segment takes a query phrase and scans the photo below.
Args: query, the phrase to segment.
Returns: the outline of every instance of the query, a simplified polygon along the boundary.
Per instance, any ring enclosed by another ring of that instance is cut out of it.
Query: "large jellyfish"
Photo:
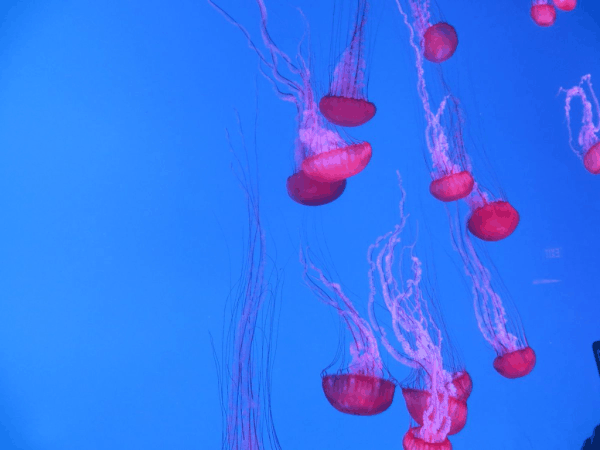
[[[467,417],[467,400],[472,388],[472,383],[467,371],[449,368],[444,356],[443,346],[448,346],[448,339],[440,325],[439,312],[433,302],[428,299],[422,288],[423,278],[422,264],[415,252],[415,244],[403,244],[401,237],[407,218],[403,211],[405,194],[401,187],[400,217],[401,221],[394,230],[378,238],[368,251],[370,292],[369,299],[369,315],[372,326],[377,331],[384,346],[396,360],[413,369],[417,387],[402,389],[409,413],[418,426],[411,427],[404,436],[403,443],[404,450],[448,450],[452,448],[447,436],[458,433],[465,426]],[[395,347],[389,340],[386,328],[376,314],[378,291],[389,316],[390,326],[399,344]]]
[[[358,0],[358,6],[356,12],[354,24],[349,43],[343,52],[334,70],[328,94],[321,98],[319,105],[321,113],[331,122],[337,125],[348,127],[359,126],[369,121],[376,113],[376,106],[367,99],[365,77],[366,64],[365,55],[365,32],[369,5],[367,0]]]
[[[259,7],[261,18],[260,26],[263,42],[268,51],[268,58],[257,48],[246,29],[212,1],[207,1],[221,13],[244,34],[250,46],[257,54],[261,63],[261,72],[271,82],[280,98],[295,104],[297,111],[297,123],[298,135],[295,147],[295,155],[296,171],[287,181],[287,188],[289,196],[298,203],[311,206],[326,204],[338,198],[344,190],[347,178],[357,174],[363,170],[370,160],[372,152],[370,144],[366,142],[350,142],[344,139],[332,128],[328,127],[319,113],[311,83],[311,71],[300,49],[301,43],[296,57],[297,65],[293,63],[292,59],[276,46],[267,29],[267,11],[263,0],[256,0]],[[290,75],[284,75],[279,65],[280,59]],[[265,72],[264,67],[270,69],[270,75]]]
[[[343,413],[365,416],[375,415],[387,410],[392,403],[395,391],[395,382],[387,374],[380,357],[376,339],[369,323],[361,317],[349,298],[345,295],[340,285],[330,280],[321,269],[317,268],[308,257],[308,250],[300,252],[300,258],[304,268],[304,278],[307,285],[324,303],[334,308],[349,330],[352,337],[350,348],[351,361],[347,367],[343,367],[335,373],[327,373],[329,369],[336,361],[322,372],[322,387],[326,397],[332,406]]]
[[[458,211],[454,216],[449,212],[451,235],[454,247],[460,255],[464,266],[465,272],[473,283],[474,309],[479,329],[485,339],[492,347],[497,355],[493,363],[494,369],[503,376],[510,379],[522,377],[530,373],[534,368],[536,361],[536,354],[529,345],[517,314],[509,317],[502,299],[493,285],[491,272],[483,264],[468,235],[461,225],[460,215]]]
[[[553,25],[556,19],[556,10],[554,6],[551,2],[551,0],[532,0],[532,4],[530,9],[530,13],[531,17],[535,23],[541,27],[548,27]]]
[[[597,137],[600,130],[600,106],[592,86],[591,79],[591,75],[587,74],[582,77],[579,84],[567,90],[560,88],[560,92],[565,92],[566,96],[565,103],[565,111],[569,136],[569,144],[574,153],[582,160],[585,168],[592,174],[600,174],[600,139]],[[577,141],[577,145],[574,144],[571,123],[571,102],[574,97],[580,97],[583,109],[582,122]],[[584,87],[587,86],[591,100],[589,100]],[[594,112],[595,110],[596,122],[594,124]]]
[[[244,167],[238,160],[241,171],[238,178],[246,195],[249,218],[246,259],[243,266],[243,273],[235,291],[228,303],[225,316],[229,319],[229,330],[223,334],[223,364],[219,371],[222,395],[224,427],[222,448],[226,450],[281,450],[272,419],[270,386],[272,362],[271,346],[275,329],[276,293],[276,286],[270,286],[265,278],[266,262],[265,234],[260,220],[258,190],[256,183],[249,170],[249,166]]]
[[[416,43],[416,39],[421,39],[426,26],[429,22],[428,2],[418,3],[414,1],[409,1],[411,7],[414,25],[410,24],[408,16],[403,10],[398,0],[395,1],[409,31],[410,37],[409,41],[415,53],[418,80],[417,85],[417,91],[424,108],[426,123],[426,143],[432,162],[430,192],[436,198],[445,202],[453,201],[466,197],[473,190],[474,180],[471,173],[470,162],[465,150],[461,132],[462,123],[457,99],[451,95],[445,96],[436,111],[432,111],[426,84],[423,63],[424,49]],[[444,117],[446,123],[447,129],[443,123]]]

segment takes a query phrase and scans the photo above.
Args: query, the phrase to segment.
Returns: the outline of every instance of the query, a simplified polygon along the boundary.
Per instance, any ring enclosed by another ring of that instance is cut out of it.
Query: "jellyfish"
[[[410,37],[409,41],[415,53],[418,80],[417,85],[417,91],[423,105],[427,125],[425,130],[426,144],[432,162],[430,192],[436,199],[445,202],[449,202],[461,199],[469,195],[474,185],[470,162],[464,146],[462,135],[462,119],[457,99],[449,93],[443,98],[435,112],[432,111],[424,75],[422,48],[416,44],[415,38],[420,36],[429,20],[428,5],[426,0],[422,5],[412,0],[410,2],[413,18],[413,25],[410,24],[408,16],[403,10],[398,0],[396,0],[397,6],[409,31]]]
[[[260,26],[263,42],[268,51],[268,58],[257,48],[246,29],[212,1],[207,1],[243,33],[249,45],[256,53],[259,58],[261,72],[273,86],[276,92],[281,99],[295,104],[297,112],[296,120],[298,132],[295,147],[295,172],[287,179],[287,188],[290,198],[303,205],[314,206],[325,204],[337,199],[345,189],[346,179],[359,173],[367,166],[373,153],[369,142],[351,142],[341,137],[339,133],[327,125],[319,113],[311,82],[311,73],[300,49],[303,45],[301,40],[296,58],[297,64],[273,42],[267,28],[267,11],[263,0],[257,0],[261,18]],[[281,60],[290,74],[285,75],[279,66]],[[270,75],[266,72],[265,68],[269,69]]]
[[[333,282],[322,271],[313,264],[308,256],[308,250],[300,251],[300,259],[304,269],[304,279],[308,287],[326,304],[334,308],[350,332],[352,337],[350,348],[351,361],[347,367],[343,367],[335,373],[327,373],[332,364],[322,372],[322,388],[327,399],[334,408],[343,413],[364,416],[372,416],[383,412],[388,409],[393,400],[396,384],[384,368],[379,352],[376,339],[369,323],[361,317],[351,301],[344,293],[340,284]]]
[[[470,232],[481,240],[488,241],[498,241],[506,238],[514,232],[520,220],[520,216],[516,209],[507,201],[503,200],[493,200],[490,194],[486,192],[477,184],[471,194],[465,199],[471,210],[470,216],[467,222],[467,227]]]
[[[582,77],[579,84],[567,90],[560,88],[560,92],[566,93],[565,106],[565,112],[569,137],[569,145],[573,151],[583,162],[584,166],[588,172],[595,175],[600,173],[600,139],[597,137],[600,130],[600,106],[591,82],[591,75],[587,74]],[[574,144],[571,123],[571,100],[575,97],[580,97],[583,106],[582,125],[578,136],[577,145]],[[591,100],[589,100],[584,87],[587,86]],[[596,123],[594,123],[594,109],[596,117]]]
[[[553,25],[556,19],[556,10],[554,6],[549,2],[552,0],[532,0],[532,5],[530,11],[531,17],[535,23],[541,27],[549,27]]]
[[[452,449],[448,435],[459,433],[465,425],[467,417],[467,399],[471,392],[472,382],[466,371],[448,367],[448,362],[444,356],[445,350],[441,347],[449,345],[447,337],[439,325],[439,313],[434,302],[428,299],[422,286],[424,276],[421,262],[415,252],[415,243],[403,245],[401,237],[408,216],[404,214],[404,203],[405,193],[399,181],[402,194],[400,205],[400,222],[393,230],[380,237],[369,247],[368,252],[370,293],[368,302],[370,322],[387,351],[399,362],[413,369],[413,376],[417,386],[403,388],[403,393],[409,413],[418,426],[411,426],[403,439],[404,450],[415,450],[425,448],[433,450]],[[377,296],[382,297],[384,309],[389,313],[390,326],[399,345],[393,346],[388,337],[387,330],[376,315]]]
[[[429,61],[435,63],[440,63],[446,61],[455,53],[458,43],[458,39],[456,31],[453,26],[445,22],[439,22],[432,25],[430,21],[431,17],[429,0],[408,0],[413,20],[413,24],[411,28],[398,0],[395,0],[400,11],[405,17],[405,22],[411,29],[411,45],[415,46],[414,39],[416,34],[419,44],[417,52],[423,56]]]
[[[355,21],[349,44],[343,52],[334,70],[328,94],[322,97],[319,103],[319,109],[325,118],[336,125],[351,127],[362,125],[372,119],[376,112],[375,104],[367,100],[365,77],[366,64],[365,57],[365,30],[369,5],[367,0],[358,0],[358,5],[355,17]]]
[[[246,196],[249,226],[248,224],[247,252],[242,275],[226,309],[225,316],[229,318],[229,329],[224,331],[223,356],[219,374],[222,397],[224,427],[222,448],[226,450],[281,450],[274,426],[271,410],[271,388],[270,383],[273,354],[271,348],[276,330],[275,318],[277,305],[276,285],[270,285],[265,278],[267,256],[265,232],[262,226],[259,209],[258,187],[249,170],[249,163],[245,168],[235,156],[242,172],[237,177]],[[231,141],[228,133],[228,140],[232,149]]]
[[[502,299],[493,285],[491,272],[482,262],[466,230],[463,233],[460,221],[460,215],[458,209],[455,215],[449,214],[452,243],[462,260],[465,272],[473,284],[474,310],[479,329],[485,339],[492,347],[497,355],[493,363],[494,369],[503,376],[510,379],[523,377],[532,371],[536,362],[536,356],[534,351],[529,345],[517,314],[509,317]],[[488,203],[493,205],[498,203]]]
[[[568,11],[572,11],[576,6],[577,2],[577,0],[553,0],[553,2],[556,8],[560,10],[568,12]]]

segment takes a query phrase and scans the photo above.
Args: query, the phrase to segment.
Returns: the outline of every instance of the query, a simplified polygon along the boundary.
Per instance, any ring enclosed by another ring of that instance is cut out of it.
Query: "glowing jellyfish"
[[[458,38],[455,29],[451,25],[444,22],[440,22],[427,28],[423,36],[423,41],[422,45],[424,53],[424,57],[429,61],[436,63],[440,63],[449,59],[454,53],[458,44]]]
[[[553,0],[555,7],[563,11],[571,11],[576,7],[577,1],[578,0]]]
[[[395,389],[395,383],[390,378],[385,371],[380,357],[376,339],[369,323],[361,317],[350,300],[344,293],[340,285],[329,280],[322,271],[313,264],[308,257],[308,251],[300,252],[300,260],[304,267],[304,278],[307,285],[324,303],[334,308],[350,331],[352,338],[350,346],[351,363],[333,375],[326,372],[331,365],[322,372],[322,387],[326,397],[332,406],[341,412],[354,415],[369,416],[378,414],[388,409],[393,400]]]
[[[265,272],[267,261],[265,232],[262,227],[259,211],[259,198],[257,192],[256,177],[252,177],[248,167],[241,166],[242,175],[237,178],[243,181],[243,190],[246,195],[249,218],[246,259],[244,263],[245,270],[241,277],[234,295],[229,299],[225,316],[229,317],[229,329],[224,334],[222,365],[219,370],[223,400],[223,414],[224,426],[222,450],[256,450],[265,449],[265,442],[270,442],[272,450],[280,450],[271,412],[271,378],[272,356],[271,349],[273,337],[276,332],[275,318],[277,309],[276,302],[277,296],[274,290],[265,279]]]
[[[460,111],[457,99],[451,95],[446,95],[441,102],[436,112],[432,111],[424,75],[422,48],[414,40],[422,34],[429,19],[428,2],[420,3],[410,0],[413,17],[413,25],[410,24],[408,16],[403,10],[398,0],[396,0],[398,8],[410,33],[410,43],[415,53],[418,80],[417,85],[417,91],[423,105],[427,124],[425,133],[426,137],[426,143],[432,162],[430,192],[436,199],[446,202],[456,201],[469,195],[474,185],[474,180],[471,173],[470,162],[466,153],[462,136]],[[450,127],[447,131],[444,122]]]
[[[462,231],[459,214],[455,215],[450,226],[454,248],[458,251],[462,259],[465,271],[473,283],[474,305],[475,314],[480,331],[485,339],[492,347],[497,355],[492,366],[503,376],[510,379],[522,377],[530,373],[534,368],[536,361],[535,353],[528,343],[516,311],[511,317],[507,312],[501,297],[493,287],[491,272],[482,263],[467,232]]]
[[[375,104],[367,100],[365,77],[366,62],[365,57],[365,31],[369,6],[367,0],[359,0],[354,25],[349,44],[344,51],[334,70],[328,94],[321,98],[319,105],[321,113],[331,122],[339,126],[352,127],[361,125],[372,119],[376,112]]]
[[[481,190],[480,186],[476,186],[471,195],[466,200],[471,210],[470,216],[467,222],[467,227],[470,232],[480,239],[487,241],[499,241],[511,235],[515,230],[520,220],[519,212],[508,202],[503,200],[491,200],[489,195]]]
[[[551,0],[533,0],[530,12],[531,17],[536,24],[542,27],[549,27],[553,25],[556,19],[556,10],[554,6],[548,2]]]
[[[378,238],[368,251],[370,292],[369,299],[369,316],[374,330],[378,332],[383,345],[396,360],[413,369],[419,386],[403,389],[403,393],[410,415],[419,426],[410,428],[404,437],[403,444],[405,450],[416,450],[424,448],[435,450],[452,449],[447,435],[458,433],[464,427],[467,417],[467,399],[472,387],[471,379],[466,372],[446,368],[441,344],[448,345],[447,337],[436,321],[437,312],[433,301],[426,298],[421,287],[423,279],[422,265],[414,251],[415,244],[402,244],[401,237],[407,218],[403,211],[405,193],[403,189],[400,210],[401,223],[392,231]],[[399,344],[394,347],[388,338],[386,329],[376,315],[376,298],[379,292],[389,316],[390,326]]]
[[[342,182],[347,178],[357,174],[364,169],[370,160],[372,152],[370,144],[366,142],[353,143],[344,139],[333,129],[328,126],[319,113],[311,83],[311,74],[300,49],[296,57],[297,65],[293,63],[291,58],[276,46],[267,29],[267,11],[263,0],[257,0],[261,17],[260,26],[263,42],[268,51],[268,58],[257,48],[246,29],[212,1],[208,0],[228,21],[242,31],[250,46],[258,56],[261,64],[261,72],[271,83],[281,99],[295,104],[297,111],[296,117],[298,134],[295,147],[296,172],[287,180],[288,195],[299,203],[314,206],[328,203],[339,197],[343,191]],[[281,61],[290,74],[284,76],[279,65]],[[318,183],[306,182],[305,175]],[[270,70],[270,75],[265,71],[264,66]]]
[[[413,26],[409,25],[407,17],[401,7],[399,0],[396,0],[397,6],[411,30],[411,45],[415,46],[415,33],[418,44],[418,53],[423,56],[429,61],[435,63],[440,63],[446,61],[455,53],[458,43],[457,33],[452,25],[442,22],[431,24],[430,4],[429,0],[408,0],[413,20]]]
[[[574,153],[582,160],[585,168],[592,174],[600,174],[600,139],[597,137],[600,130],[600,106],[592,86],[591,79],[591,75],[587,74],[582,77],[579,84],[567,90],[560,88],[560,92],[566,92],[565,111],[569,136],[569,144]],[[571,100],[575,97],[580,97],[583,109],[581,129],[578,136],[577,145],[574,144],[571,123]],[[591,102],[588,98],[584,87],[587,86],[591,98]],[[594,109],[596,116],[596,123],[594,123]]]

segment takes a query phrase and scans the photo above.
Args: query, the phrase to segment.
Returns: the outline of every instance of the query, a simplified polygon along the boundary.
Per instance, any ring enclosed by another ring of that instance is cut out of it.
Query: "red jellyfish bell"
[[[474,186],[474,180],[471,174],[467,171],[463,171],[447,175],[446,175],[432,181],[430,185],[430,193],[437,199],[445,202],[449,202],[461,199],[470,194]]]
[[[527,346],[527,347],[504,354],[495,358],[493,365],[496,371],[506,378],[513,379],[522,377],[530,373],[533,369],[536,362],[536,357],[535,353],[531,347]]]
[[[429,62],[440,63],[450,58],[454,53],[458,44],[458,38],[454,27],[445,22],[441,22],[427,28],[423,36],[423,46],[424,56]]]
[[[431,393],[427,391],[423,390],[407,388],[403,388],[402,391],[407,407],[408,412],[417,423],[422,426],[424,422],[424,413],[428,410],[430,401]],[[467,404],[465,400],[461,400],[455,397],[450,396],[448,399],[448,417],[451,421],[450,429],[447,434],[450,435],[456,434],[464,428],[467,420]],[[430,412],[429,419],[434,421],[434,411]],[[440,392],[438,401],[442,402],[442,395]]]
[[[595,174],[600,174],[600,142],[598,142],[589,149],[585,154],[583,160],[584,166],[590,173]]]
[[[419,434],[421,427],[413,427],[408,430],[403,439],[403,450],[452,450],[452,446],[450,442],[447,437],[441,442],[437,443],[433,443],[427,442],[419,437]]]
[[[501,240],[509,236],[517,227],[520,218],[518,212],[508,202],[499,200],[487,203],[473,210],[472,214],[468,220],[468,228],[471,233],[482,240],[489,241],[496,241]]]
[[[327,375],[323,377],[322,384],[323,390],[330,404],[339,411],[348,414],[364,416],[372,416],[383,412],[388,409],[393,400],[395,389],[395,384],[389,380],[375,376],[349,373],[350,374],[343,374]]]
[[[287,178],[287,184],[286,182],[288,194],[294,201],[303,205],[310,206],[320,206],[332,202],[341,196],[345,189],[346,185],[346,179],[332,183],[317,181],[309,177],[301,170]]]
[[[345,179],[357,174],[365,168],[371,159],[372,153],[371,145],[367,142],[364,142],[337,148],[310,156],[303,160],[302,165],[302,169],[309,177],[321,182],[327,182],[331,183]]]
[[[554,6],[550,4],[545,3],[536,3],[540,0],[534,0],[534,3],[531,8],[530,13],[532,18],[536,24],[542,27],[548,27],[553,25],[556,19],[556,10]]]
[[[563,11],[571,11],[576,7],[577,1],[578,0],[554,0],[554,5],[559,9]]]
[[[361,125],[369,121],[376,114],[376,108],[375,104],[365,99],[330,95],[323,96],[319,103],[319,108],[322,114],[331,122],[337,125],[348,127],[353,127]]]

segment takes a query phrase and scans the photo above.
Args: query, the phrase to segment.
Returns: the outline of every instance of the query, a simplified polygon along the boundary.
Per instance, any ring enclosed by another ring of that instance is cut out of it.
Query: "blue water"
[[[348,133],[373,144],[373,159],[365,171],[349,181],[346,192],[332,205],[310,209],[291,202],[283,186],[292,172],[295,129],[293,105],[280,101],[259,73],[257,59],[239,32],[203,1],[60,2],[49,0],[28,2],[6,1],[0,5],[0,205],[0,448],[43,450],[122,449],[215,449],[221,446],[221,420],[218,384],[209,333],[220,347],[225,301],[242,268],[247,215],[244,196],[232,172],[225,128],[237,134],[234,108],[238,108],[249,148],[257,143],[260,197],[269,254],[285,272],[272,385],[274,423],[283,449],[399,449],[410,420],[400,396],[386,413],[370,418],[342,415],[329,405],[321,392],[319,372],[331,362],[338,344],[338,319],[302,283],[298,252],[301,228],[323,243],[343,285],[359,303],[368,294],[366,252],[368,245],[398,222],[396,169],[403,175],[412,229],[443,313],[452,342],[474,382],[466,428],[451,439],[455,449],[578,449],[600,421],[600,382],[591,345],[600,338],[598,274],[600,267],[600,178],[589,175],[569,148],[560,87],[572,87],[587,72],[600,89],[600,9],[593,0],[582,0],[573,13],[559,13],[555,26],[545,30],[531,23],[528,1],[438,1],[444,19],[457,27],[460,43],[456,54],[443,65],[448,84],[461,101],[466,117],[467,145],[479,174],[505,194],[521,215],[521,223],[512,237],[485,245],[516,307],[539,362],[531,374],[520,380],[504,380],[491,367],[495,355],[481,337],[473,314],[470,286],[451,246],[445,209],[428,194],[429,175],[424,160],[423,113],[415,88],[414,55],[407,42],[407,32],[392,1],[373,6],[369,96],[379,109],[373,121]],[[326,92],[333,1],[268,1],[271,34],[281,48],[293,55],[305,26],[295,6],[301,7],[310,23],[315,82],[321,93]],[[260,43],[256,3],[224,0],[219,4],[246,26]],[[386,358],[395,377],[401,380],[409,371]],[[234,136],[234,147],[242,152],[241,140]]]

